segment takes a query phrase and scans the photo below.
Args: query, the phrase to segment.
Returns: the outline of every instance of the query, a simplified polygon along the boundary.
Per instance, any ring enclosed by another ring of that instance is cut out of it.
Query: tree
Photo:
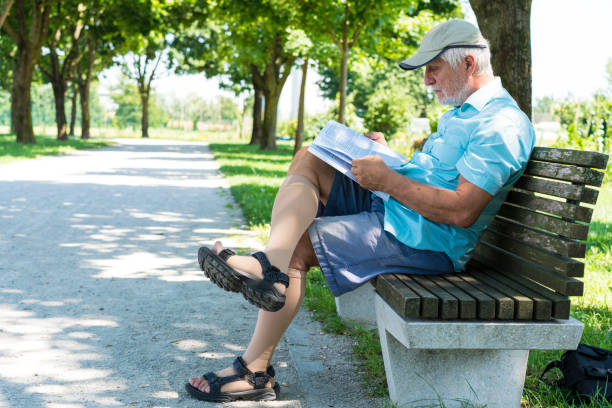
[[[293,156],[297,153],[302,146],[304,135],[304,120],[305,100],[305,96],[306,82],[309,60],[308,55],[304,60],[302,64],[302,71],[300,89],[297,123],[294,141]]]
[[[488,39],[490,43],[492,57],[491,61],[494,72],[500,76],[505,87],[516,100],[520,108],[531,118],[532,114],[532,85],[531,43],[530,30],[531,0],[469,0],[476,15],[480,29],[484,37]]]
[[[2,7],[0,13],[0,27],[1,29],[9,13],[14,2],[14,0],[7,0]]]
[[[149,127],[149,102],[151,91],[151,85],[161,61],[165,54],[166,43],[165,39],[161,39],[147,38],[138,54],[134,53],[124,56],[122,69],[125,75],[131,79],[136,81],[141,103],[141,135],[144,139],[149,137],[148,129]]]
[[[391,0],[360,0],[339,2],[332,0],[300,0],[304,14],[312,16],[304,21],[309,34],[314,33],[319,36],[327,36],[335,45],[339,54],[339,60],[335,65],[339,70],[339,82],[338,86],[339,96],[338,121],[343,124],[346,120],[347,86],[349,75],[349,60],[351,53],[357,47],[367,53],[383,55],[389,52],[395,53],[401,49],[405,49],[399,39],[407,39],[406,33],[399,31],[399,23],[402,18],[418,16],[422,11],[429,10],[440,16],[451,15],[458,10],[458,0],[413,0],[409,1]],[[418,21],[412,21],[412,26],[419,27]],[[404,44],[410,46],[414,43]]]
[[[48,38],[46,45],[49,51],[47,55],[43,56],[39,64],[39,68],[46,80],[51,83],[54,93],[57,130],[57,140],[68,140],[68,135],[65,108],[68,83],[73,75],[75,67],[82,55],[79,41],[82,35],[84,26],[84,14],[87,7],[81,0],[61,1],[57,7],[51,23],[53,34]]]
[[[5,22],[3,28],[17,45],[16,60],[13,71],[13,82],[11,94],[12,111],[11,115],[13,128],[16,134],[17,143],[35,143],[32,121],[31,104],[31,85],[35,68],[41,53],[41,47],[48,33],[50,16],[53,0],[23,0],[16,3],[14,11]]]

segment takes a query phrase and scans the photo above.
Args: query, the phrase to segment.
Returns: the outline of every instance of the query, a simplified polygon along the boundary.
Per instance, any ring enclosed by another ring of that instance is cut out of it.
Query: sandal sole
[[[242,283],[242,293],[244,297],[248,302],[261,309],[272,312],[275,312],[281,309],[285,303],[285,296],[278,293],[271,283],[260,279],[251,279],[246,276]]]
[[[218,286],[227,291],[234,292],[240,292],[242,287],[242,280],[239,274],[232,269],[227,263],[211,250],[206,247],[201,247],[198,252],[198,259],[200,266],[206,277]]]
[[[245,401],[268,401],[277,400],[280,389],[276,383],[274,388],[270,388],[256,389],[238,392],[221,392],[217,394],[204,393],[187,383],[185,387],[188,393],[193,397],[199,400],[213,402],[228,402],[244,400]]]

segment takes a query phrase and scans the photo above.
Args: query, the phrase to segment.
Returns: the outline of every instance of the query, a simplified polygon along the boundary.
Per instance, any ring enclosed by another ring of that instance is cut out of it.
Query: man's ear
[[[469,54],[465,56],[464,60],[466,64],[466,72],[468,75],[472,75],[475,73],[477,64],[475,58],[471,55]]]

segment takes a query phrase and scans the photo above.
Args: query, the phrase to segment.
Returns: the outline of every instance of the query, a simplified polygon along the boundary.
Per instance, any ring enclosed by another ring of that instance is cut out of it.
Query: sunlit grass
[[[259,232],[260,237],[265,238],[269,229],[270,213],[276,192],[291,161],[291,144],[280,143],[278,152],[261,152],[258,147],[235,143],[210,144],[223,172],[227,177],[235,200],[243,211],[250,226]],[[573,298],[571,315],[586,324],[582,341],[599,347],[612,348],[612,179],[608,181],[601,190],[589,235],[588,252],[585,271],[585,292],[583,297]],[[315,268],[309,272],[305,304],[322,323],[325,331],[353,336],[356,344],[354,352],[361,360],[364,384],[369,384],[373,396],[387,396],[384,369],[377,332],[357,327],[348,327],[341,322],[336,312],[335,302],[319,269]],[[537,380],[547,363],[561,356],[562,351],[531,351],[523,399],[524,406],[541,408],[556,407],[604,407],[612,405],[598,400],[588,403],[577,401],[565,390],[549,384],[555,376],[551,374],[546,383]]]
[[[67,154],[79,149],[96,148],[107,146],[113,143],[108,140],[92,139],[86,140],[76,139],[72,139],[65,141],[58,141],[55,137],[44,135],[37,135],[35,144],[24,144],[16,143],[15,135],[10,134],[0,135],[0,165],[20,160],[52,155]]]

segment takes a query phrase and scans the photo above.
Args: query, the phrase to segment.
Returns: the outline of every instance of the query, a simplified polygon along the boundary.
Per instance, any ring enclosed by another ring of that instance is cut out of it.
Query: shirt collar
[[[497,94],[503,89],[500,77],[494,77],[494,79],[490,82],[471,94],[460,108],[461,111],[464,111],[468,104],[480,112],[488,102]]]

